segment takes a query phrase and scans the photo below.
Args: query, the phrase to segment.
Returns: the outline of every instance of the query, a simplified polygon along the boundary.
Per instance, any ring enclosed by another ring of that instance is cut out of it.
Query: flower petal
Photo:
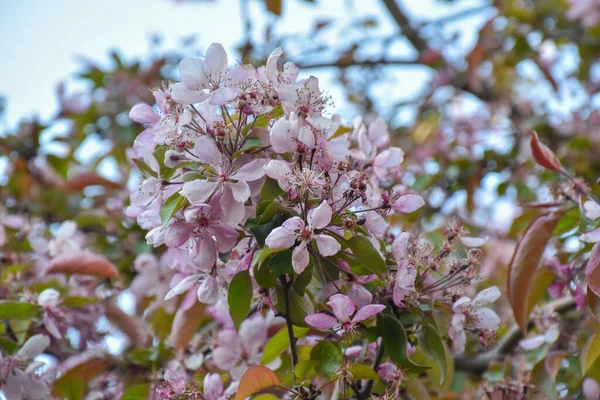
[[[284,227],[278,227],[273,230],[266,238],[265,243],[269,248],[289,248],[293,246],[298,235],[292,231]]]
[[[422,207],[425,203],[423,199],[420,195],[416,194],[407,194],[402,196],[395,201],[392,206],[395,211],[405,214],[411,213]]]
[[[599,242],[600,240],[600,228],[595,228],[597,229],[592,230],[581,235],[580,236],[580,240],[587,243],[592,243]]]
[[[46,336],[42,334],[36,334],[28,339],[19,350],[15,353],[14,357],[19,360],[25,361],[26,360],[31,360],[42,353],[50,344],[50,339]]]
[[[352,322],[357,323],[366,320],[383,311],[386,307],[385,305],[375,304],[371,304],[365,306],[357,311],[353,318],[352,317]]]
[[[332,217],[332,210],[328,203],[324,200],[318,207],[310,210],[307,217],[308,225],[312,230],[325,228],[330,222]]]
[[[193,151],[200,161],[211,165],[215,165],[219,163],[221,154],[216,145],[215,141],[211,138],[207,136],[202,136],[196,140]]]
[[[335,254],[341,250],[341,246],[339,242],[332,237],[327,235],[320,234],[313,237],[317,244],[318,248],[320,254],[324,256],[331,256]]]
[[[297,274],[301,274],[305,269],[308,265],[310,260],[310,256],[305,242],[303,240],[300,245],[295,248],[292,253],[292,265],[294,270]]]
[[[326,304],[331,307],[334,314],[340,322],[346,322],[350,321],[350,317],[355,311],[355,305],[350,298],[342,294],[336,294],[330,298],[330,299]]]
[[[333,328],[338,324],[337,320],[331,316],[323,313],[318,313],[309,315],[305,318],[305,322],[310,325],[318,329],[324,330],[328,330]]]
[[[168,300],[188,290],[197,282],[200,275],[196,274],[187,277],[183,279],[174,287],[169,291],[165,297],[165,300]]]
[[[216,81],[220,81],[220,77],[225,73],[227,66],[228,61],[226,52],[223,46],[219,43],[212,43],[208,48],[206,52],[204,61],[206,69],[205,70],[212,75],[212,79]]]
[[[204,203],[213,193],[217,187],[218,183],[200,179],[197,179],[192,181],[184,183],[183,188],[180,193],[184,197],[189,200],[191,204],[200,203]]]
[[[272,160],[263,168],[266,175],[271,178],[279,181],[283,181],[287,182],[291,174],[291,170],[287,163],[279,160]]]
[[[242,181],[253,181],[257,180],[261,178],[265,175],[264,167],[268,160],[259,159],[251,162],[242,166],[238,171],[231,176],[231,179]]]
[[[486,244],[489,238],[489,237],[480,238],[476,237],[460,236],[460,240],[463,245],[467,247],[480,247]]]
[[[209,97],[209,94],[202,91],[187,87],[184,83],[177,83],[171,86],[171,96],[174,101],[178,103],[183,105],[187,105],[201,102],[202,101]]]
[[[231,190],[233,197],[237,202],[244,203],[250,196],[250,189],[248,185],[245,181],[242,180],[237,182],[233,182],[229,181],[224,184]]]
[[[472,305],[477,308],[495,302],[501,295],[499,289],[495,286],[484,289],[476,295],[472,302]]]
[[[130,111],[129,114],[129,118],[136,122],[144,124],[153,124],[159,121],[160,117],[156,113],[152,107],[146,104],[143,103],[135,105]]]
[[[499,328],[500,324],[500,320],[497,314],[492,310],[488,308],[481,308],[474,312],[474,317],[478,320],[477,325],[480,329],[487,330],[495,330]]]
[[[165,246],[172,248],[176,248],[181,246],[188,241],[191,234],[191,228],[189,224],[184,220],[179,220],[171,225],[165,237]]]

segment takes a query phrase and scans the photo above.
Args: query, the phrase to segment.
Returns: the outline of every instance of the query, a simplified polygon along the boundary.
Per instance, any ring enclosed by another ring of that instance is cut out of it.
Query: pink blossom
[[[357,324],[372,317],[385,309],[385,305],[375,304],[369,304],[357,310],[355,305],[350,298],[342,294],[336,294],[331,297],[327,304],[332,310],[335,318],[325,313],[317,313],[309,315],[305,319],[306,323],[318,329],[325,330],[333,329],[340,332],[344,335],[355,332]]]
[[[484,331],[496,331],[500,325],[500,321],[498,316],[493,310],[481,307],[495,302],[500,296],[500,291],[494,286],[481,291],[472,301],[469,297],[464,296],[460,298],[454,303],[452,320],[448,332],[449,336],[453,342],[453,348],[455,353],[460,353],[464,352],[466,343],[466,335],[464,330],[465,326]]]
[[[268,235],[265,242],[268,247],[277,249],[293,247],[297,240],[301,243],[293,250],[292,259],[292,263],[295,273],[301,274],[308,265],[310,257],[307,246],[314,241],[318,247],[319,253],[324,256],[331,256],[337,253],[341,249],[341,245],[331,236],[316,233],[317,230],[322,230],[328,226],[332,217],[332,212],[331,208],[327,202],[323,201],[317,208],[311,209],[308,213],[307,217],[308,225],[300,217],[293,217],[285,221],[282,226],[275,229]]]
[[[184,246],[189,246],[192,260],[198,268],[207,269],[213,266],[217,257],[217,251],[227,253],[235,246],[238,236],[237,231],[225,223],[221,206],[221,197],[219,193],[211,198],[210,204],[195,204],[185,210],[185,219],[178,220],[171,225],[165,237],[165,244],[169,247],[176,248]]]
[[[315,137],[310,127],[302,124],[295,112],[292,112],[288,118],[280,118],[273,126],[270,131],[270,142],[274,152],[281,153],[295,152],[304,153],[315,147]]]
[[[600,398],[600,385],[595,379],[587,377],[583,382],[582,386],[582,390],[585,400],[596,400]]]
[[[207,179],[198,179],[184,183],[181,195],[188,199],[192,205],[205,202],[216,192],[221,194],[220,205],[225,216],[225,222],[231,226],[235,226],[244,218],[245,212],[244,204],[251,195],[251,189],[248,183],[261,179],[264,175],[263,168],[267,160],[257,159],[241,166],[229,165],[222,158],[213,140],[207,137],[202,137],[196,141],[194,153],[200,161],[209,165],[213,168],[207,175]]]
[[[260,364],[264,347],[268,339],[268,331],[270,324],[279,323],[280,317],[275,318],[270,311],[264,318],[260,313],[256,313],[242,322],[237,333],[233,328],[227,328],[219,331],[216,336],[215,345],[212,355],[213,360],[216,366],[220,369],[229,372],[234,380],[238,380],[243,374],[248,366]],[[274,368],[280,364],[281,360],[277,359],[270,366]]]
[[[44,326],[49,333],[56,338],[61,339],[62,334],[58,326],[65,318],[64,313],[61,307],[61,302],[60,293],[54,289],[48,288],[43,291],[39,294],[37,302],[43,308],[43,315],[42,319]]]
[[[197,103],[209,98],[209,103],[215,105],[222,105],[235,99],[239,95],[240,90],[227,84],[227,55],[222,45],[218,43],[213,43],[208,48],[204,60],[190,58],[186,58],[181,61],[179,65],[179,70],[181,82],[176,84],[171,87],[171,93],[174,100],[183,105]]]
[[[51,398],[50,391],[50,385],[44,378],[35,372],[44,364],[35,362],[31,362],[34,358],[44,352],[51,342],[46,336],[40,334],[30,337],[16,353],[12,356],[5,356],[0,351],[0,389],[6,398],[12,400],[43,400]],[[28,363],[30,364],[24,369],[22,369]]]

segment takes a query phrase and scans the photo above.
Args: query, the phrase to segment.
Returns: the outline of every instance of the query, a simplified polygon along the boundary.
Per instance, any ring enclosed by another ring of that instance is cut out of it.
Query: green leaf
[[[263,288],[270,288],[274,286],[276,282],[276,276],[271,273],[269,269],[269,263],[261,263],[263,262],[254,264],[254,277],[259,286]]]
[[[407,342],[408,344],[406,333],[401,323],[395,318],[388,314],[378,314],[377,319],[377,324],[380,330],[384,347],[386,352],[391,360],[398,365],[407,369],[412,372],[416,372],[417,373],[425,371],[428,367],[416,364],[409,359],[407,353]]]
[[[266,237],[276,228],[280,226],[284,222],[283,218],[281,214],[276,214],[271,221],[264,224],[258,224],[251,227],[249,229],[255,237],[258,243],[261,247],[264,246]]]
[[[290,300],[290,317],[294,325],[304,327],[308,326],[305,321],[306,316],[314,313],[314,307],[312,302],[306,294],[302,296],[295,292],[292,287],[289,292]],[[279,312],[285,313],[285,294],[283,288],[277,284],[275,287],[270,290],[275,290],[275,306]]]
[[[263,186],[261,190],[260,197],[260,201],[272,201],[278,197],[286,193],[279,187],[278,181],[267,177]]]
[[[355,235],[347,241],[350,248],[355,256],[356,256],[366,269],[379,276],[384,276],[387,272],[387,268],[385,262],[367,237],[360,235]]]
[[[580,362],[582,373],[584,376],[590,368],[594,363],[600,356],[600,333],[597,333],[590,337],[580,352]]]
[[[290,345],[287,327],[283,327],[267,342],[262,356],[261,363],[262,365],[268,364],[273,361],[287,349],[288,349]],[[296,339],[300,338],[306,335],[310,329],[308,328],[293,326],[293,332]]]
[[[228,295],[229,312],[236,328],[237,329],[243,320],[247,318],[250,308],[253,290],[251,278],[248,269],[237,273],[233,278],[230,285]]]
[[[139,159],[133,159],[133,161],[136,165],[142,174],[148,176],[157,177],[157,174],[148,166],[142,161]]]
[[[2,349],[2,353],[5,354],[12,354],[18,348],[18,344],[15,342],[5,337],[1,336],[0,337],[0,349]]]
[[[38,317],[41,307],[35,304],[21,302],[7,301],[0,301],[0,320],[5,320],[9,319],[22,320],[34,319]]]
[[[447,369],[446,350],[439,334],[433,325],[426,323],[423,326],[423,334],[419,343],[427,354],[430,355],[439,367],[440,371],[440,385],[443,385],[446,379],[447,373]]]
[[[352,131],[352,128],[340,125],[336,131],[328,140],[332,140],[345,134]]]
[[[318,361],[312,360],[301,360],[296,366],[295,373],[298,378],[311,378],[311,375],[316,375],[314,368],[318,363]]]
[[[67,400],[82,400],[84,397],[85,389],[85,385],[82,377],[77,376],[73,376],[68,379],[61,380],[57,380],[54,387],[54,391]]]
[[[380,379],[380,376],[370,367],[366,365],[362,364],[351,364],[349,367],[349,372],[351,373],[354,380],[363,380],[361,379],[375,380],[375,381]]]
[[[147,382],[142,384],[138,384],[130,386],[125,392],[121,398],[121,400],[125,400],[144,399],[148,399],[149,388],[150,386]]]
[[[328,378],[330,378],[338,371],[343,360],[343,355],[341,350],[337,345],[332,342],[322,340],[311,350],[310,359],[319,363],[314,367],[318,373]]]
[[[309,264],[301,274],[296,275],[292,286],[293,286],[294,291],[300,295],[304,295],[307,287],[310,283],[312,279],[312,268],[313,270],[312,259]]]
[[[166,201],[162,207],[159,212],[162,225],[163,229],[167,224],[171,218],[183,205],[186,199],[177,192],[170,196]]]
[[[83,307],[88,305],[95,304],[97,303],[97,299],[83,296],[68,296],[63,300],[62,305],[66,307],[75,308]]]
[[[282,252],[275,254],[269,261],[269,270],[273,275],[278,276],[289,274],[293,274],[294,272],[291,259],[292,257],[292,251],[288,249]]]

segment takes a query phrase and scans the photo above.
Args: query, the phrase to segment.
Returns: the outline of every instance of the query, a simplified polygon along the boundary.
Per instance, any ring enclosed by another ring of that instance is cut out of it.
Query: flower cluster
[[[228,58],[221,44],[211,44],[204,59],[184,59],[179,65],[180,82],[154,89],[156,106],[141,104],[131,109],[130,118],[147,126],[137,139],[129,156],[142,172],[138,187],[132,192],[127,213],[148,231],[147,242],[156,247],[165,245],[164,262],[149,258],[144,262],[158,271],[162,263],[172,266],[172,273],[146,272],[134,282],[137,289],[141,280],[161,276],[152,290],[169,304],[178,296],[187,292],[181,308],[197,301],[212,306],[212,314],[219,324],[207,362],[239,379],[248,366],[260,363],[270,326],[312,326],[351,341],[376,314],[400,315],[412,311],[428,298],[450,301],[475,278],[478,252],[471,249],[466,258],[449,260],[458,238],[466,246],[482,246],[486,240],[467,237],[461,224],[449,228],[447,240],[437,254],[429,243],[407,232],[395,233],[389,217],[415,212],[425,204],[422,198],[402,184],[404,151],[392,145],[387,125],[379,119],[367,124],[357,119],[351,128],[341,125],[338,117],[327,115],[330,100],[314,77],[298,80],[299,70],[289,62],[279,69],[280,48],[273,52],[263,67],[241,64],[227,70]],[[458,352],[463,352],[467,341],[463,328],[477,331],[481,337],[492,335],[500,324],[494,311],[478,307],[493,302],[500,295],[495,288],[483,292],[472,302],[466,296],[456,301],[449,333]],[[239,324],[236,298],[247,287],[257,302],[240,307],[248,316]],[[168,377],[160,392],[184,393],[185,386]],[[312,297],[316,306],[327,305],[322,312],[315,312]],[[282,363],[276,357],[270,366],[275,369]],[[263,305],[271,309],[265,317],[260,311]],[[371,346],[380,347],[381,338]],[[249,283],[240,285],[245,276]]]

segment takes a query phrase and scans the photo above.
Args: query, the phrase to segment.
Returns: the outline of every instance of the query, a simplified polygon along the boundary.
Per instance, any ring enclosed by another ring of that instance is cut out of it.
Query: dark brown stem
[[[358,396],[358,400],[364,400],[368,399],[370,395],[374,385],[374,380],[369,380],[366,385],[364,391]],[[373,366],[373,368],[376,372],[380,365],[383,358],[384,352],[384,348],[383,343],[379,346]]]
[[[298,362],[298,356],[296,346],[296,339],[294,336],[293,328],[293,324],[290,315],[291,315],[290,298],[289,292],[290,286],[285,276],[279,276],[284,291],[285,311],[285,317],[290,345],[290,349],[292,358],[292,372],[294,379],[294,384],[296,379],[295,374],[295,367]]]
[[[398,26],[407,39],[419,53],[421,53],[428,49],[428,45],[424,39],[423,40],[417,31],[411,24],[408,18],[397,2],[397,0],[383,0],[383,3]]]

